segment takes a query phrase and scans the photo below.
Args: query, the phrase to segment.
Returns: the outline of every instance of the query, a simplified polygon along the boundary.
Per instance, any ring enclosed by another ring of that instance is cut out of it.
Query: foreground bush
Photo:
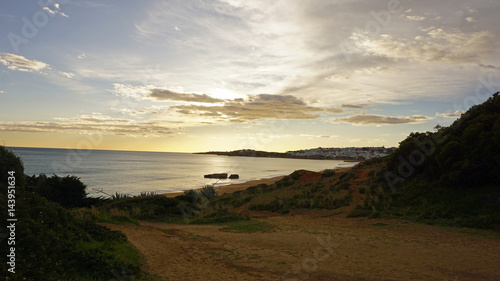
[[[0,175],[6,175],[7,171],[16,170],[15,212],[17,220],[15,227],[16,239],[15,250],[15,274],[9,273],[7,263],[8,247],[0,247],[1,262],[0,267],[1,276],[7,277],[12,280],[111,280],[120,271],[122,275],[135,276],[137,281],[143,274],[138,261],[134,262],[115,255],[115,250],[130,247],[122,233],[112,231],[91,221],[75,219],[69,211],[58,204],[49,201],[38,194],[28,191],[25,186],[22,162],[13,153],[0,146]],[[3,179],[0,183],[0,202],[1,206],[7,206],[7,181]],[[6,222],[6,212],[2,212],[1,219]],[[3,239],[1,243],[7,243]]]

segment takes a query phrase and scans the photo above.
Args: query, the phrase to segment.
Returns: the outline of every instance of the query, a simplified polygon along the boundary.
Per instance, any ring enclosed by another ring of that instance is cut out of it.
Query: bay
[[[55,174],[59,176],[73,175],[79,177],[86,186],[90,196],[99,196],[95,189],[101,189],[108,194],[121,193],[137,195],[143,192],[151,192],[162,193],[179,191],[202,187],[209,184],[224,185],[289,174],[296,170],[302,169],[316,171],[352,166],[356,163],[333,160],[320,160],[244,157],[236,157],[183,153],[91,150],[7,147],[23,160],[26,175],[46,174],[48,176]],[[239,174],[240,178],[236,180],[221,180],[207,179],[202,176],[211,173],[218,173]]]

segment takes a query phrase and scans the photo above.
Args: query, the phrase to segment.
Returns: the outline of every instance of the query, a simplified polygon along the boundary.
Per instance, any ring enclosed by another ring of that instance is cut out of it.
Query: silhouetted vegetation
[[[361,164],[365,167],[382,167],[383,169],[371,177],[372,182],[366,192],[363,202],[355,212],[374,215],[401,216],[434,223],[438,222],[448,224],[479,228],[498,228],[500,224],[500,146],[500,97],[498,93],[480,105],[473,106],[449,127],[435,126],[435,132],[412,133],[402,142],[395,152],[385,158]]]
[[[330,177],[335,175],[335,170],[329,169],[325,169],[322,174],[322,177]]]
[[[225,208],[223,209],[217,209],[212,212],[209,212],[208,214],[197,217],[193,219],[190,223],[195,224],[205,224],[220,223],[224,223],[245,220],[249,220],[249,217],[243,214],[229,211],[229,209]]]
[[[16,236],[15,252],[16,256],[16,263],[15,274],[9,273],[6,261],[8,247],[0,247],[0,253],[3,259],[0,267],[2,275],[14,280],[109,280],[118,276],[125,278],[130,278],[134,277],[138,280],[150,280],[141,269],[141,260],[135,249],[127,242],[125,237],[122,233],[110,230],[95,223],[91,216],[78,216],[74,209],[70,210],[41,196],[40,192],[55,201],[60,201],[68,207],[78,205],[82,197],[83,184],[75,177],[62,178],[55,176],[48,178],[43,176],[34,178],[40,181],[44,180],[43,186],[47,188],[42,190],[28,189],[26,184],[31,178],[26,181],[21,160],[10,151],[0,145],[0,176],[2,180],[0,184],[0,202],[1,206],[7,206],[7,178],[4,178],[8,171],[15,170],[16,184],[15,192]],[[69,200],[62,199],[65,188],[68,188]],[[6,221],[6,212],[2,212],[2,220]]]
[[[153,196],[131,197],[123,198],[119,200],[114,200],[98,209],[99,211],[108,215],[112,220],[125,221],[129,221],[130,219],[158,221],[165,221],[174,218],[178,218],[182,216],[181,210],[178,206],[181,202],[174,198],[170,198],[160,195],[151,195]]]
[[[64,207],[82,207],[89,206],[95,203],[96,198],[87,198],[86,187],[80,180],[80,178],[73,176],[60,177],[55,175],[48,177],[44,174],[37,176],[27,176],[27,183],[31,190],[44,197],[48,200],[59,204]]]

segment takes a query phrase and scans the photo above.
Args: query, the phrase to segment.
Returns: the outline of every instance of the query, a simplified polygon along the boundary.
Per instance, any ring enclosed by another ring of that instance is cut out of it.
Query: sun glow
[[[217,88],[209,91],[211,97],[216,98],[228,100],[232,100],[238,98],[242,98],[244,97],[240,95],[226,89]]]

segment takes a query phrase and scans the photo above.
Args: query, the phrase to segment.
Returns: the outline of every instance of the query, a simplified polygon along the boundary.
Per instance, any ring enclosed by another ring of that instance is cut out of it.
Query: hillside
[[[363,163],[363,167],[371,168],[380,167],[380,171],[370,179],[366,195],[358,210],[368,211],[372,215],[382,214],[394,216],[407,216],[417,219],[445,222],[464,226],[484,228],[500,227],[500,146],[500,97],[498,92],[482,104],[473,106],[449,127],[440,128],[435,132],[413,133],[405,139],[394,153],[381,160]]]
[[[500,96],[496,94],[482,104],[472,107],[450,126],[440,128],[434,132],[411,133],[392,154],[383,158],[367,160],[345,173],[335,173],[331,171],[322,174],[304,171],[297,171],[272,185],[263,185],[252,187],[246,190],[222,196],[213,202],[214,208],[205,210],[206,214],[221,209],[229,209],[252,216],[260,212],[287,214],[307,209],[336,209],[352,217],[361,216],[375,217],[379,216],[404,218],[433,223],[481,228],[499,228],[500,224],[500,127]]]

